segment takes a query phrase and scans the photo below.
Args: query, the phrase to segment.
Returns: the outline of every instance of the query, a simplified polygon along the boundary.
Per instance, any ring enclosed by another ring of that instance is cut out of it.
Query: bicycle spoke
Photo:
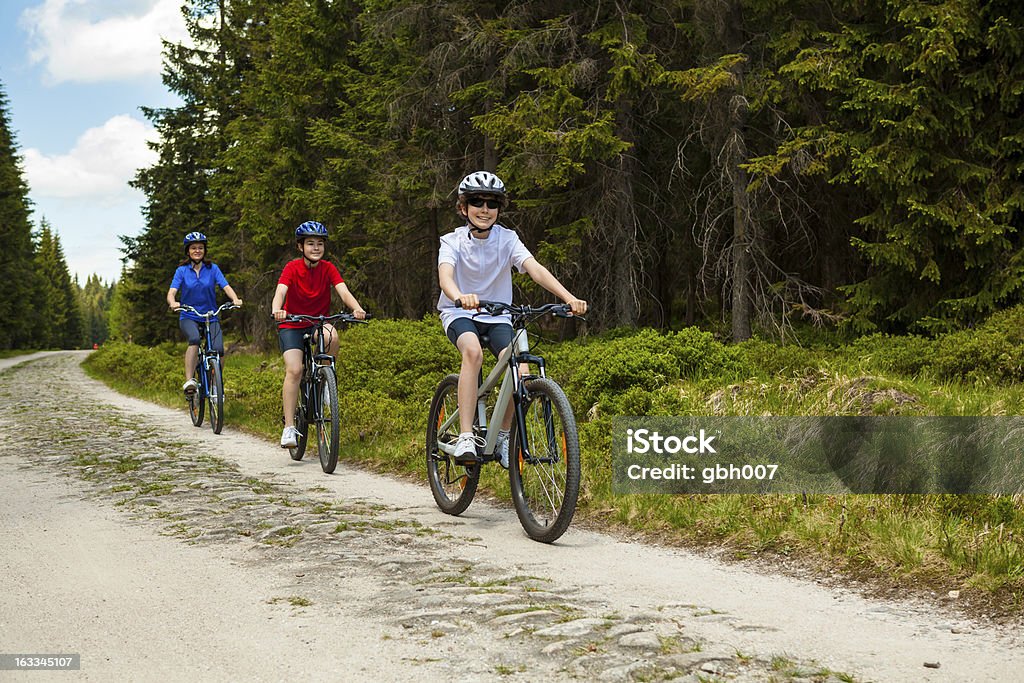
[[[323,366],[318,369],[319,382],[316,388],[319,407],[317,414],[318,447],[320,460],[324,473],[333,473],[337,465],[339,450],[339,432],[338,397],[336,379],[333,367],[329,366]]]
[[[464,511],[472,501],[478,484],[479,466],[456,465],[452,457],[443,451],[439,446],[454,444],[458,437],[457,376],[449,375],[440,384],[431,403],[431,411],[428,419],[426,441],[426,461],[429,484],[436,503],[441,510],[449,514],[456,515]]]
[[[521,522],[530,537],[543,542],[553,542],[564,532],[574,515],[579,483],[579,463],[578,440],[575,424],[568,401],[560,387],[549,379],[537,378],[527,382],[530,398],[523,405],[525,434],[516,434],[515,452],[519,461],[510,473],[514,503]]]

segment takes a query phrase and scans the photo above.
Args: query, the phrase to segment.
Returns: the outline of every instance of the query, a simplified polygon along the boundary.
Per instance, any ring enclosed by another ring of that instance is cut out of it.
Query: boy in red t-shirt
[[[296,244],[303,257],[289,261],[284,268],[277,285],[272,304],[272,314],[279,323],[279,344],[285,364],[285,377],[282,392],[284,420],[285,424],[280,443],[282,448],[295,448],[299,433],[293,424],[303,366],[303,336],[312,323],[283,322],[289,314],[318,316],[330,314],[331,289],[336,290],[342,301],[358,319],[365,319],[366,314],[345,284],[337,268],[330,262],[323,260],[328,233],[326,227],[315,221],[306,221],[295,230]],[[328,324],[323,327],[328,336],[329,355],[337,356],[338,338],[332,326]]]

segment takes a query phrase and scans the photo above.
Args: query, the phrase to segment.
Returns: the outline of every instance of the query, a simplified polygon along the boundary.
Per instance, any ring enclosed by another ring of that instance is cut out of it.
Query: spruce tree
[[[40,341],[35,338],[36,320],[32,313],[36,308],[40,291],[39,281],[33,268],[34,249],[30,216],[31,210],[27,187],[24,181],[14,135],[10,127],[7,96],[0,82],[0,246],[0,271],[3,275],[3,285],[0,290],[0,349],[25,348]]]

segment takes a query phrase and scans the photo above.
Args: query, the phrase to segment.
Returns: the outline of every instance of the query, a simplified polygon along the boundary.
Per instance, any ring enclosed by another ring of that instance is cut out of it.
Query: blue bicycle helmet
[[[295,233],[296,239],[300,240],[306,237],[320,237],[326,239],[328,236],[328,230],[322,223],[315,221],[305,221],[296,228]]]
[[[208,241],[206,235],[200,232],[195,231],[187,233],[184,237],[183,242],[183,247],[187,250],[190,245],[194,243],[202,243],[206,245]]]

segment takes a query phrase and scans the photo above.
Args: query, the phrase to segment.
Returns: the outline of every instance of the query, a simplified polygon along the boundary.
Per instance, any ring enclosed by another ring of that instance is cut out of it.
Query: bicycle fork
[[[543,358],[524,352],[513,358],[512,373],[515,377],[516,389],[513,393],[514,411],[518,434],[520,454],[523,460],[532,464],[541,463],[550,463],[557,460],[557,449],[550,401],[542,398],[542,409],[547,445],[547,457],[535,457],[532,452],[533,448],[528,435],[526,421],[526,414],[529,402],[536,399],[531,399],[525,385],[527,380],[546,377],[545,362]],[[519,371],[519,364],[532,364],[537,366],[538,375],[529,374],[521,377]]]

